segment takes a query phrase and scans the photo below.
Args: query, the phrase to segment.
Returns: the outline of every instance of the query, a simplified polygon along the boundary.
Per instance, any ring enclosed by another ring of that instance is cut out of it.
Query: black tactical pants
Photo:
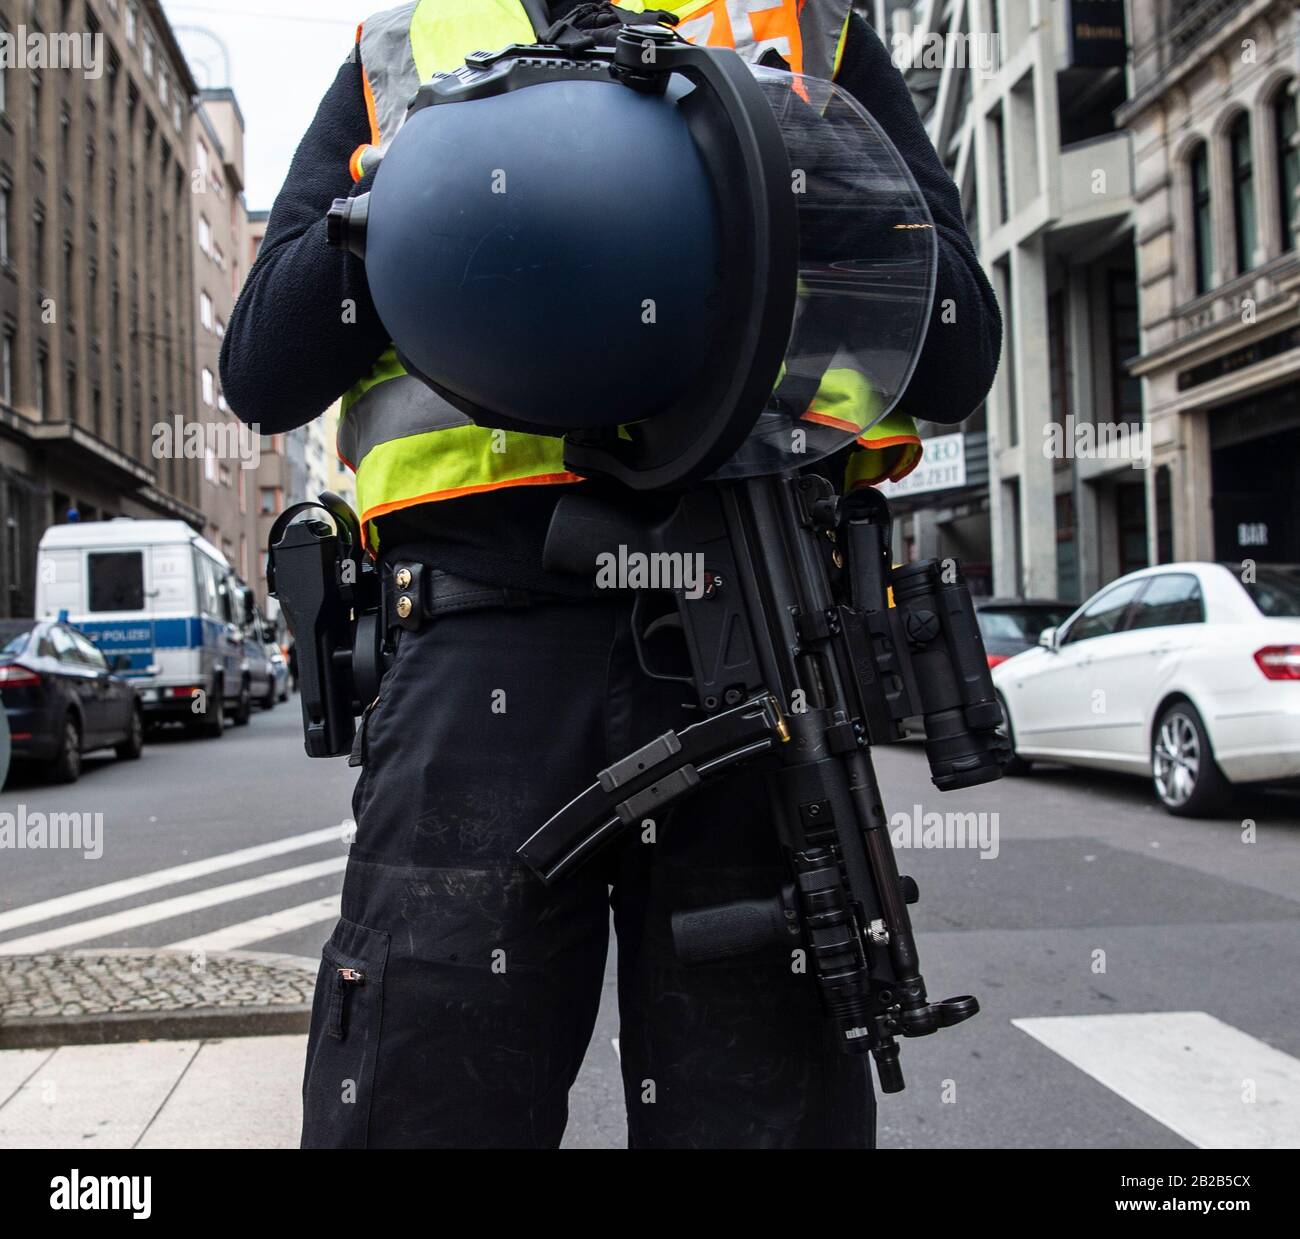
[[[687,968],[673,956],[669,918],[673,909],[775,892],[785,876],[757,767],[748,767],[662,816],[651,844],[634,839],[548,889],[513,859],[514,848],[612,761],[693,716],[679,704],[690,688],[653,683],[639,670],[629,636],[630,605],[620,600],[480,611],[440,618],[403,638],[363,731],[364,764],[353,801],[358,833],[349,857],[340,921],[324,949],[307,1050],[304,1147],[555,1147],[567,1119],[567,1095],[587,1049],[602,989],[611,903],[617,932],[621,1062],[632,1147],[871,1147],[875,1111],[867,1060],[843,1057],[826,1037],[813,984],[792,971],[788,956]]]

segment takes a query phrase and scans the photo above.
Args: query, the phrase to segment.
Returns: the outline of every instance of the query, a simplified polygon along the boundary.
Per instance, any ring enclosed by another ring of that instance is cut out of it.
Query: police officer
[[[673,909],[767,894],[786,875],[760,776],[729,777],[705,789],[657,823],[653,846],[630,845],[548,890],[513,860],[518,845],[601,769],[657,735],[690,722],[678,693],[644,677],[632,646],[629,602],[543,566],[542,541],[558,496],[588,483],[565,469],[559,439],[510,431],[505,451],[493,450],[493,431],[461,422],[405,435],[391,412],[424,391],[402,369],[372,302],[362,261],[327,244],[325,216],[334,199],[366,193],[418,82],[480,48],[608,33],[625,20],[663,19],[694,40],[728,44],[750,59],[779,44],[788,67],[835,80],[868,109],[904,157],[927,200],[939,237],[938,284],[932,328],[900,414],[862,437],[848,468],[859,483],[901,476],[920,459],[911,417],[958,422],[979,405],[992,381],[1000,348],[1001,318],[965,231],[958,193],[933,152],[902,80],[877,36],[844,0],[790,0],[749,16],[724,0],[671,2],[663,14],[627,13],[604,3],[545,7],[543,0],[420,0],[367,19],[295,156],[222,345],[224,394],[241,417],[271,435],[305,424],[344,394],[340,453],[357,471],[358,505],[369,543],[390,577],[419,564],[438,585],[421,596],[355,744],[357,838],[350,852],[340,920],[324,949],[309,1038],[303,1140],[305,1147],[556,1147],[565,1131],[568,1092],[587,1049],[602,991],[611,905],[618,942],[619,1049],[632,1147],[871,1147],[875,1110],[866,1058],[841,1055],[828,1041],[814,990],[781,957],[689,970],[674,958],[668,919]],[[671,227],[671,220],[623,220],[628,230]],[[535,347],[545,349],[554,324],[538,319]]]

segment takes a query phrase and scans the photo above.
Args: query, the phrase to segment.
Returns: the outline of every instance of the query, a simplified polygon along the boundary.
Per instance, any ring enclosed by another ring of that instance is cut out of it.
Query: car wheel
[[[1012,758],[1003,766],[1003,773],[1008,776],[1014,777],[1028,774],[1032,768],[1032,763],[1018,755],[1016,751],[1014,730],[1009,710],[1003,697],[999,692],[997,699],[1003,718],[1003,728],[1009,744]]]
[[[1156,794],[1165,809],[1173,815],[1193,817],[1210,815],[1225,807],[1231,787],[1215,762],[1208,736],[1198,712],[1188,701],[1178,701],[1163,710],[1153,735],[1151,756],[1153,781]]]
[[[252,704],[251,690],[248,681],[241,682],[240,694],[232,714],[232,720],[236,726],[246,726],[251,718]]]
[[[201,737],[211,739],[220,738],[224,733],[225,728],[224,705],[224,686],[222,680],[216,680],[207,699],[207,710],[189,724],[193,733]]]
[[[266,711],[273,710],[277,702],[277,695],[274,679],[269,682],[266,694],[259,702],[260,708]]]
[[[81,732],[75,714],[69,713],[64,720],[63,733],[58,751],[48,764],[48,774],[52,781],[67,784],[74,783],[79,779],[82,767],[81,752]]]
[[[128,734],[124,741],[115,746],[115,752],[118,758],[124,760],[136,760],[141,757],[144,745],[144,726],[142,714],[139,705],[132,707]]]

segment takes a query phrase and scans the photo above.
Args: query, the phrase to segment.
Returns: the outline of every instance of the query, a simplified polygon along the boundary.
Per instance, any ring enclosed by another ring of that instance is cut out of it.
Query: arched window
[[[1238,274],[1243,274],[1253,268],[1257,234],[1254,166],[1251,145],[1251,128],[1248,114],[1243,113],[1237,117],[1229,131],[1229,141],[1231,153],[1236,258]]]
[[[1195,293],[1199,295],[1209,291],[1214,262],[1211,198],[1208,147],[1201,142],[1190,155],[1189,165],[1192,199],[1192,214],[1195,264]]]
[[[1300,186],[1300,148],[1297,137],[1297,103],[1296,84],[1293,79],[1279,91],[1273,106],[1274,113],[1277,161],[1279,172],[1281,239],[1283,252],[1288,252],[1296,248],[1297,238],[1296,218],[1297,214],[1297,191]]]

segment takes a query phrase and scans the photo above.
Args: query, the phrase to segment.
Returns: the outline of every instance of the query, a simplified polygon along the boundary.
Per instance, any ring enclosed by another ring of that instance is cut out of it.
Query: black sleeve
[[[904,80],[875,31],[858,14],[852,14],[837,84],[855,97],[886,132],[909,167],[930,208],[938,236],[938,267],[935,306],[926,343],[900,407],[916,418],[947,424],[959,423],[976,410],[992,386],[1002,347],[1002,320],[996,298],[976,256],[966,228],[958,190],[939,160],[914,106]]]
[[[327,245],[325,216],[333,200],[367,191],[374,175],[354,184],[349,168],[351,154],[371,137],[359,63],[349,61],[342,66],[297,150],[273,208],[259,256],[251,268],[228,325],[221,352],[221,375],[226,402],[245,423],[257,423],[264,434],[282,433],[306,424],[325,410],[367,372],[389,343],[370,296],[362,260]]]

